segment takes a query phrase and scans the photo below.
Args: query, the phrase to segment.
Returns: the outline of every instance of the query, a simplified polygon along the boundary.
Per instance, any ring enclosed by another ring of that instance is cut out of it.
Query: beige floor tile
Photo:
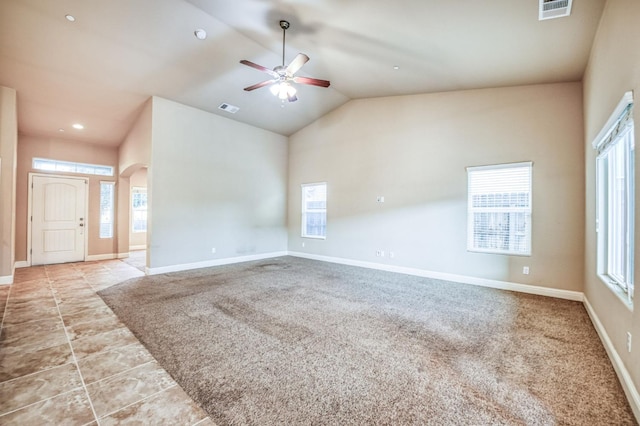
[[[26,281],[35,280],[46,280],[47,278],[46,272],[44,267],[40,266],[41,267],[36,267],[22,268],[16,269],[14,277],[14,282],[18,284]]]
[[[81,387],[82,383],[76,366],[73,362],[65,365],[0,383],[0,414],[6,413]]]
[[[155,362],[151,362],[98,382],[86,386],[93,404],[96,414],[100,417],[116,411],[131,404],[133,404],[156,393],[168,388],[176,385],[172,378]]]
[[[86,309],[70,314],[62,314],[63,320],[66,326],[71,326],[77,324],[104,319],[108,318],[115,317],[115,315],[108,306],[103,307]]]
[[[26,352],[33,352],[42,349],[62,344],[68,341],[62,322],[60,319],[53,321],[44,320],[28,322],[19,326],[3,327],[0,338],[0,344],[7,353]]]
[[[24,376],[44,370],[63,365],[73,361],[70,345],[66,341],[62,344],[29,352],[21,351],[10,353],[4,348],[0,348],[0,382],[2,382],[22,376]]]
[[[129,345],[134,343],[138,343],[138,341],[132,333],[125,327],[72,341],[72,346],[75,354],[78,359],[79,360],[91,355],[120,347]]]
[[[119,260],[112,260],[16,269],[15,282],[12,286],[0,286],[0,316],[6,308],[0,340],[0,424],[39,425],[98,425],[90,400],[78,370],[93,395],[102,415],[108,415],[101,424],[198,424],[208,426],[214,424],[209,420],[203,420],[205,415],[159,365],[128,329],[123,326],[95,292],[135,277],[144,276],[143,272]]]
[[[2,326],[6,327],[45,320],[48,321],[59,321],[60,315],[57,306],[45,306],[43,307],[39,305],[33,306],[15,306],[15,305],[7,309],[7,315]]]
[[[169,426],[176,425],[193,425],[207,418],[207,416],[188,396],[178,385],[172,387],[100,419],[100,424],[105,426],[125,424],[134,425],[145,425],[152,417],[154,425],[165,425]]]
[[[46,425],[54,425],[58,426],[69,425],[85,425],[94,424],[95,416],[91,408],[88,398],[84,389],[78,389],[34,404],[19,410],[10,413],[0,417],[0,425],[23,425],[27,426]]]
[[[154,360],[145,347],[138,343],[115,349],[90,356],[79,361],[79,367],[86,384],[89,384],[118,374]]]
[[[115,330],[124,327],[124,326],[115,315],[113,315],[92,321],[82,322],[67,326],[67,330],[68,336],[71,340],[75,340]]]

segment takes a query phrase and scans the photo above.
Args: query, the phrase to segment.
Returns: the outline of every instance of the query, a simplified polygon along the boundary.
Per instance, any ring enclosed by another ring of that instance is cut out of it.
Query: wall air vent
[[[572,0],[539,0],[539,20],[543,20],[569,16],[571,12]]]
[[[239,107],[231,105],[226,103],[223,103],[219,105],[218,109],[220,109],[230,113],[235,114],[239,109]]]

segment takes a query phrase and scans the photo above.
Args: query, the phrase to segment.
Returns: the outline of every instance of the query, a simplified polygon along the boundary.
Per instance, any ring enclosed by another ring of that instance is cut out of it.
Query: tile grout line
[[[155,362],[158,366],[162,368],[158,362],[154,359],[153,360],[142,363],[134,367],[129,368],[125,370],[108,376],[98,380],[96,380],[87,384],[88,385],[92,385],[96,383],[99,383],[117,376],[119,376],[125,373],[128,373],[135,369]],[[106,352],[110,352],[112,351],[108,351]]]
[[[49,397],[20,407],[0,414],[0,419],[5,416],[30,407],[40,404],[44,402],[49,401],[63,395],[69,394],[83,388],[80,386],[69,390]]]
[[[71,351],[72,358],[80,378],[81,383],[87,397],[88,402],[94,416],[96,422],[98,426],[100,426],[100,421],[95,410],[91,397],[89,393],[83,376],[78,363],[78,359],[76,355],[64,322],[60,309],[58,301],[55,296],[49,275],[49,271],[45,265],[45,273],[47,278],[47,282],[52,296],[56,305],[56,306],[60,320],[62,323],[64,332],[69,346]],[[84,279],[84,273],[83,276]]]
[[[134,405],[151,398],[161,393],[178,386],[178,385],[179,384],[175,383],[173,385],[140,399],[133,402],[115,410],[107,413],[102,416],[102,418],[104,418],[121,411]]]

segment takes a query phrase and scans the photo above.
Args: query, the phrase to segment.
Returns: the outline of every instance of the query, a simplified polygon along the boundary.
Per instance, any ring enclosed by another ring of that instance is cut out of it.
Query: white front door
[[[32,213],[31,230],[32,242],[31,246],[32,254],[32,265],[52,264],[79,261],[84,261],[85,255],[87,179],[33,175],[32,184]]]

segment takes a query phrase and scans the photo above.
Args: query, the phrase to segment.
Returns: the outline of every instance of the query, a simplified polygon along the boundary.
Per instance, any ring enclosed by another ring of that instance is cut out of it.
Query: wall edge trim
[[[10,275],[6,276],[0,276],[0,285],[10,285],[13,283],[13,279],[14,279],[13,275]]]
[[[203,268],[244,262],[271,258],[284,256],[288,255],[286,251],[279,251],[253,255],[217,259],[205,261],[190,263],[173,265],[153,268],[145,268],[145,273],[148,275],[154,275]]]
[[[558,289],[489,279],[425,270],[421,269],[397,266],[335,257],[325,256],[291,251],[287,253],[292,256],[310,259],[380,270],[449,281],[492,288],[518,292],[552,297],[569,300],[583,302],[584,296],[582,292]]]
[[[615,348],[602,323],[586,296],[584,298],[584,305],[593,325],[597,332],[617,375],[632,410],[637,420],[640,420],[640,394],[634,384],[632,379],[621,358]]]

